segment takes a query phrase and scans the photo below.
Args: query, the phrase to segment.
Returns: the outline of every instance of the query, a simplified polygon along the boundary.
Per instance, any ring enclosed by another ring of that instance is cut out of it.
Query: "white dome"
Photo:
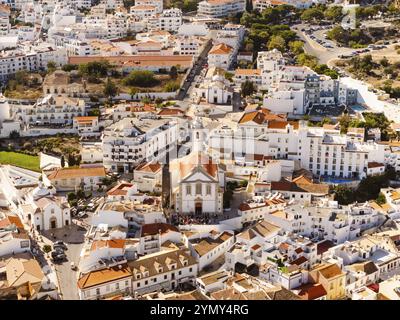
[[[37,199],[46,196],[50,194],[50,191],[41,183],[39,183],[38,187],[37,187],[32,191],[32,195],[34,199]]]

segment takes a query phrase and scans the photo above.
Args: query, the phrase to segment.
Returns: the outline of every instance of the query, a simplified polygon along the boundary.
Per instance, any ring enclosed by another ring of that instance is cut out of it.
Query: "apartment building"
[[[0,57],[0,82],[4,82],[12,75],[19,71],[23,70],[30,71],[47,70],[47,65],[50,61],[54,62],[59,66],[65,64],[67,59],[66,50],[62,48],[56,48],[49,44],[42,43],[36,46],[13,49],[1,52]]]
[[[155,6],[156,8],[156,13],[162,13],[163,11],[163,0],[135,0],[135,6],[150,6],[148,5]]]
[[[60,95],[50,94],[39,100],[32,106],[20,106],[15,110],[17,115],[21,116],[25,123],[32,125],[30,126],[58,125],[71,126],[73,123],[73,117],[84,116],[86,106],[84,100]]]
[[[357,141],[351,136],[340,134],[339,130],[334,129],[314,128],[305,129],[301,128],[298,133],[299,141],[297,154],[303,168],[307,168],[317,175],[325,175],[360,179],[367,175],[368,163],[372,160],[379,162],[384,162],[384,146],[371,141],[365,142]]]
[[[132,274],[127,264],[118,264],[110,264],[101,269],[95,270],[82,275],[80,277],[77,282],[79,299],[82,300],[96,300],[103,299],[118,295],[130,295],[132,292]]]
[[[213,46],[209,52],[208,57],[208,62],[210,67],[214,67],[221,68],[227,70],[228,70],[232,63],[234,58],[233,52],[233,48],[223,43],[222,44],[218,44]]]
[[[187,249],[170,249],[140,257],[140,258],[134,261],[128,263],[128,264],[132,272],[132,285],[133,293],[140,295],[157,291],[168,290],[166,291],[177,289],[183,283],[190,283],[195,284],[195,280],[198,273],[198,266],[196,261]]]
[[[205,0],[207,1],[202,1],[198,3],[198,8],[197,12],[198,16],[210,18],[218,18],[235,15],[235,14],[243,12],[245,9],[245,0]]]
[[[105,128],[102,141],[103,145],[103,163],[106,168],[115,171],[132,172],[133,168],[143,161],[152,161],[160,158],[173,149],[177,139],[177,122],[166,119],[149,119],[125,118]]]
[[[177,32],[182,24],[182,11],[176,7],[171,9],[165,10],[161,13],[153,17],[148,17],[148,30],[152,31],[153,30],[159,30],[171,32]]]
[[[0,4],[0,36],[6,36],[9,34],[11,27],[10,21],[9,20],[11,11],[9,6],[2,4]]]

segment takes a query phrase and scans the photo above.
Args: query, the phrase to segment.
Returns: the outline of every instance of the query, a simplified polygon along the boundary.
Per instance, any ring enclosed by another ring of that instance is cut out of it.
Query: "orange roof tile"
[[[93,271],[88,273],[84,275],[79,279],[77,284],[80,289],[84,289],[110,282],[125,278],[129,278],[132,276],[129,267],[125,264],[119,266],[114,266],[109,268]]]

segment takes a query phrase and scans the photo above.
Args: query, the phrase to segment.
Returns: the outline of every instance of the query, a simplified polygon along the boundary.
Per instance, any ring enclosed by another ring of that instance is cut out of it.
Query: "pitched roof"
[[[107,240],[97,240],[93,241],[90,250],[93,251],[94,251],[101,248],[107,248],[105,247],[112,248],[119,248],[121,249],[125,247],[125,239],[111,239]]]
[[[322,297],[328,294],[322,285],[318,283],[317,284],[309,283],[296,288],[296,290],[300,290],[298,294],[302,299],[307,300],[314,300]]]
[[[128,263],[134,275],[139,272],[148,271],[148,277],[160,274],[159,267],[165,268],[169,268],[170,265],[175,264],[178,266],[173,270],[177,270],[183,267],[191,266],[197,264],[195,258],[191,256],[188,250],[170,250],[166,252],[163,251],[152,254],[146,255]],[[141,279],[145,278],[142,275]],[[185,264],[184,266],[184,262],[188,262]]]
[[[123,196],[127,194],[128,189],[129,189],[134,185],[130,183],[121,183],[110,189],[107,193],[107,195],[112,196],[119,196],[119,195]]]
[[[213,54],[224,55],[231,53],[232,49],[232,48],[224,43],[223,43],[213,46],[209,53],[209,54]]]
[[[28,259],[24,256],[18,256],[12,258],[7,262],[6,266],[6,270],[7,280],[10,287],[15,287],[26,284],[28,282],[32,284],[41,283],[44,277],[42,270],[38,262],[33,258]]]
[[[146,224],[142,226],[141,235],[142,237],[150,235],[163,234],[167,233],[171,231],[174,232],[179,232],[179,230],[174,226],[170,224],[164,223],[153,223],[151,224]]]
[[[295,265],[300,266],[304,263],[308,261],[306,257],[302,256],[298,258],[291,262],[290,263],[291,265]]]
[[[131,277],[131,272],[127,264],[122,264],[124,265],[119,265],[108,268],[93,271],[88,273],[84,275],[79,279],[77,284],[80,289],[84,289],[110,282],[121,279]]]
[[[261,75],[261,69],[236,69],[235,71],[235,75],[238,76],[238,75],[242,76],[248,76],[257,75],[257,76]]]
[[[384,164],[383,163],[375,162],[368,162],[368,168],[373,168],[384,167]]]
[[[161,170],[161,164],[158,162],[150,162],[146,163],[143,163],[137,166],[134,170],[137,171],[142,171],[155,173]]]
[[[339,267],[337,264],[328,264],[316,268],[319,272],[324,278],[329,279],[334,278],[341,275],[344,275],[344,273]]]
[[[49,180],[68,179],[74,178],[93,177],[104,177],[106,176],[106,172],[104,167],[86,167],[84,168],[62,168],[56,169],[51,172],[47,176]]]

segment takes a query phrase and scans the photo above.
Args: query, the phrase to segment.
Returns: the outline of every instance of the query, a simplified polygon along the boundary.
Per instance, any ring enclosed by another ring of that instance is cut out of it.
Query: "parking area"
[[[74,262],[75,266],[79,264],[79,257],[84,241],[84,236],[86,232],[86,229],[74,223],[68,227],[57,229],[53,229],[42,233],[41,236],[44,244],[48,244],[52,247],[52,251],[47,254],[47,259],[55,271],[57,277],[60,295],[62,299],[69,300],[79,299],[78,298],[76,282],[77,283],[77,272],[71,269],[71,262]],[[52,260],[52,256],[57,256],[56,252],[60,254],[65,254],[65,257],[57,261]],[[61,242],[64,244],[60,247],[67,247],[64,249],[59,249],[55,250],[54,245],[57,242]]]

